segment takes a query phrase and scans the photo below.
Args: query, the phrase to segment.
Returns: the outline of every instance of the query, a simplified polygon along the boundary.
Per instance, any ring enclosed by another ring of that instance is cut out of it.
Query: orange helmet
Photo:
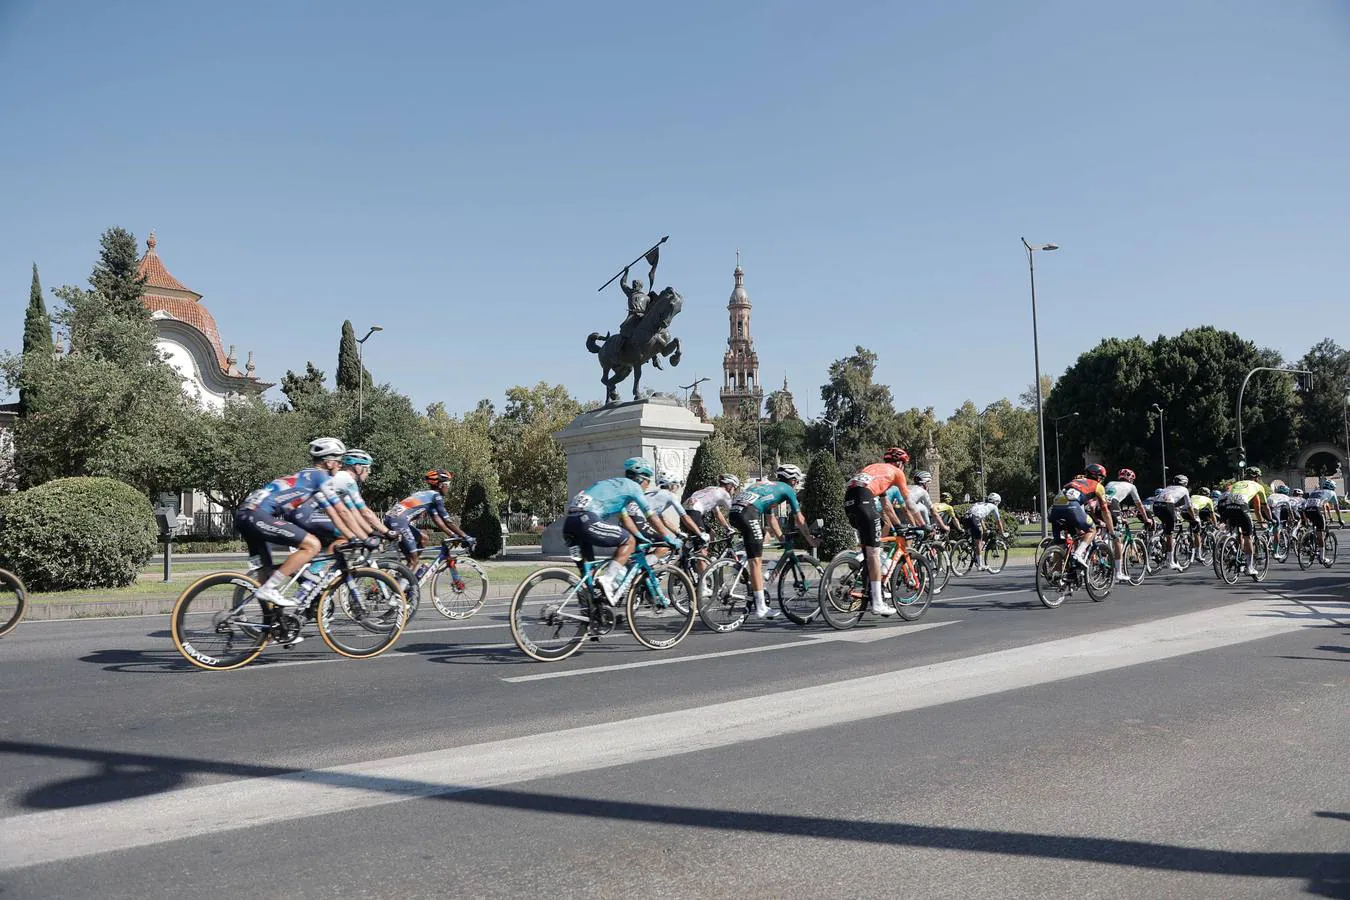
[[[429,470],[423,478],[430,487],[438,487],[442,484],[450,481],[453,477],[453,473],[446,470],[439,469]]]
[[[889,464],[896,465],[903,465],[909,462],[910,456],[903,448],[893,447],[885,451],[883,457],[883,461]]]

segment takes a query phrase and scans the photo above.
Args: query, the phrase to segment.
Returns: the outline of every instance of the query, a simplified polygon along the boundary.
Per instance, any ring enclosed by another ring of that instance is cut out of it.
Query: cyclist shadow
[[[518,649],[468,644],[438,643],[405,643],[398,644],[395,650],[399,653],[422,655],[429,662],[458,664],[515,663],[529,662]]]
[[[149,650],[113,649],[97,650],[79,658],[80,661],[102,666],[105,671],[132,674],[170,674],[202,671],[186,660],[174,647],[163,649]],[[290,661],[320,659],[328,655],[322,652],[300,652],[288,652],[284,655],[262,656],[249,664],[250,669]]]

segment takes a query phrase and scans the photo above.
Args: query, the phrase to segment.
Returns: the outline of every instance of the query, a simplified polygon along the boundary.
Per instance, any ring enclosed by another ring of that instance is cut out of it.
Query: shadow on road
[[[474,788],[338,771],[310,770],[137,753],[123,753],[27,742],[0,741],[0,753],[86,761],[100,766],[96,773],[35,788],[22,796],[23,805],[31,809],[71,808],[161,793],[183,786],[191,775],[291,779],[388,794],[401,799],[420,797],[461,804],[639,823],[911,847],[1108,864],[1154,870],[1279,879],[1304,879],[1308,893],[1327,898],[1350,898],[1350,853],[1215,850],[1143,841],[769,813],[598,799],[524,790]],[[1313,811],[1315,817],[1350,822],[1350,812]]]

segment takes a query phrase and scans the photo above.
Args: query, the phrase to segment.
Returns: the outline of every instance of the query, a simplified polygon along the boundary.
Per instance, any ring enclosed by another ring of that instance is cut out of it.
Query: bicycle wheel
[[[776,580],[778,605],[786,617],[797,625],[806,626],[819,614],[820,587],[824,566],[815,557],[799,552],[794,552],[791,558],[779,566]]]
[[[928,556],[933,577],[933,596],[940,594],[947,586],[951,577],[951,563],[950,552],[946,547],[933,545]]]
[[[658,593],[653,595],[648,577],[636,578],[627,595],[626,610],[630,630],[637,641],[650,649],[659,650],[671,648],[680,642],[692,630],[697,602],[696,588],[687,574],[676,565],[660,565],[653,568],[652,578],[656,582]]]
[[[1307,570],[1317,561],[1317,543],[1315,531],[1309,530],[1300,536],[1297,543],[1296,554],[1297,562],[1300,570]]]
[[[822,618],[832,627],[839,630],[851,628],[859,622],[866,607],[868,586],[866,576],[865,564],[859,560],[856,552],[846,551],[837,555],[825,569],[822,577],[818,605]]]
[[[177,600],[171,613],[171,637],[176,648],[189,662],[203,669],[221,671],[239,668],[257,657],[269,641],[269,626],[262,603],[253,594],[259,587],[257,580],[235,573],[215,573],[204,577],[190,585]]]
[[[728,633],[737,630],[747,617],[749,600],[748,571],[749,563],[731,559],[723,559],[711,566],[704,574],[699,586],[698,614],[705,626],[716,633]]]
[[[1193,561],[1192,556],[1193,543],[1190,534],[1186,532],[1179,531],[1174,540],[1177,562],[1183,572],[1189,569]]]
[[[319,598],[316,618],[320,635],[331,650],[348,658],[372,658],[382,653],[396,642],[407,623],[408,603],[396,579],[379,569],[364,566],[351,568],[344,576],[327,588]]]
[[[563,568],[546,568],[535,572],[520,584],[510,602],[508,617],[511,632],[516,645],[527,655],[536,660],[546,662],[564,659],[580,649],[589,630],[587,588],[582,587],[580,578],[574,570]]]
[[[0,569],[0,637],[13,630],[21,621],[25,613],[27,605],[27,593],[22,581],[14,574]]]
[[[408,606],[407,618],[410,622],[417,610],[420,602],[420,585],[413,570],[401,561],[390,558],[386,558],[373,561],[373,566],[391,576],[396,582],[407,600]]]
[[[925,613],[931,603],[933,578],[931,565],[926,557],[919,555],[911,555],[912,571],[903,563],[896,566],[891,574],[890,587],[892,595],[892,602],[901,618],[907,621],[915,621]]]
[[[1148,532],[1145,538],[1148,544],[1148,575],[1155,575],[1161,570],[1167,557],[1167,553],[1162,540],[1161,531],[1154,529]]]
[[[1109,596],[1114,584],[1114,554],[1108,546],[1098,544],[1090,548],[1087,556],[1085,580],[1088,594],[1094,601],[1101,602]]]
[[[1274,561],[1282,564],[1286,562],[1288,558],[1290,549],[1290,543],[1288,531],[1284,528],[1280,528],[1276,535],[1271,547],[1271,555]]]
[[[1236,537],[1230,536],[1223,541],[1215,557],[1215,567],[1218,574],[1226,583],[1231,585],[1236,584],[1242,572],[1242,567],[1238,560],[1238,546]]]
[[[961,577],[967,574],[973,565],[974,561],[973,549],[969,541],[960,541],[951,552],[951,563],[952,573],[957,577]]]
[[[1270,548],[1268,540],[1263,536],[1256,536],[1254,540],[1254,551],[1253,558],[1257,573],[1251,578],[1258,583],[1266,581],[1270,563]]]
[[[1122,568],[1129,579],[1131,585],[1138,586],[1143,583],[1148,573],[1148,557],[1147,542],[1133,538],[1125,543]]]
[[[1210,566],[1213,564],[1215,545],[1215,537],[1212,529],[1208,529],[1201,534],[1197,550],[1197,561],[1206,566]]]
[[[984,549],[984,563],[989,569],[990,574],[996,574],[1001,573],[1006,565],[1008,557],[1008,545],[1001,539],[996,539],[987,543]]]
[[[430,584],[433,603],[438,611],[444,616],[451,619],[466,619],[472,616],[484,606],[489,585],[489,580],[483,569],[469,557],[457,557],[453,571],[444,561],[437,562]]]
[[[1036,566],[1036,590],[1041,603],[1048,608],[1058,608],[1071,592],[1070,577],[1067,566],[1069,562],[1067,548],[1062,545],[1052,545],[1044,550]]]

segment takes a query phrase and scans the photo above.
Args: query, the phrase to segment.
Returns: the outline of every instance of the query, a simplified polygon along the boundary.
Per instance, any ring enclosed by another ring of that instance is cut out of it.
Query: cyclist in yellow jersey
[[[943,492],[940,497],[940,502],[933,505],[933,510],[937,518],[944,524],[959,531],[963,530],[957,517],[952,502],[952,495],[948,492]]]
[[[1267,511],[1268,488],[1259,480],[1263,474],[1258,467],[1248,467],[1244,472],[1244,480],[1234,482],[1218,502],[1217,507],[1221,520],[1239,532],[1241,550],[1247,564],[1245,574],[1257,575],[1254,557],[1254,539],[1255,523],[1253,512],[1263,523],[1270,520]]]
[[[1203,523],[1214,521],[1215,515],[1213,501],[1210,496],[1211,492],[1209,488],[1201,488],[1191,496],[1192,506],[1199,520]]]

